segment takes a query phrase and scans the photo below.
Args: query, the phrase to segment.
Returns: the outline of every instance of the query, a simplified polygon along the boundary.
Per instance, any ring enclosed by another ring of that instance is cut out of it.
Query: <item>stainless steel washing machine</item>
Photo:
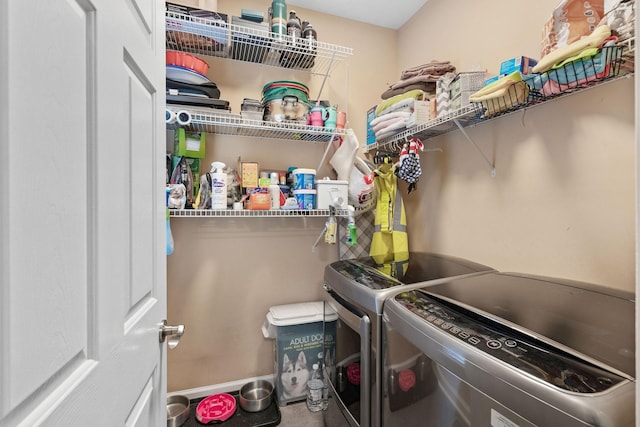
[[[331,314],[337,313],[336,337],[326,337],[336,343],[335,352],[326,358],[331,397],[325,416],[325,425],[336,427],[344,426],[361,427],[379,426],[381,417],[381,386],[382,364],[379,357],[381,342],[382,309],[385,298],[399,288],[407,289],[438,283],[452,277],[465,277],[495,271],[489,267],[465,259],[433,253],[417,252],[410,253],[408,261],[402,264],[379,265],[370,257],[353,260],[345,260],[334,262],[325,268],[324,285],[327,292],[325,300]]]
[[[383,426],[422,427],[575,427],[579,426],[630,427],[635,426],[635,295],[580,282],[510,273],[490,273],[485,275],[452,280],[389,297],[384,306],[383,331],[384,344],[382,354],[386,387],[383,404]]]

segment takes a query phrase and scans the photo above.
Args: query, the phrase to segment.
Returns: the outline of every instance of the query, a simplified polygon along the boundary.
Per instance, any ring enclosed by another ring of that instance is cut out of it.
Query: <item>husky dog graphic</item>
[[[295,360],[289,358],[288,354],[284,353],[282,364],[282,370],[280,376],[280,381],[282,385],[282,398],[286,400],[306,395],[306,386],[310,376],[310,372],[307,365],[307,360],[303,351],[300,351]]]

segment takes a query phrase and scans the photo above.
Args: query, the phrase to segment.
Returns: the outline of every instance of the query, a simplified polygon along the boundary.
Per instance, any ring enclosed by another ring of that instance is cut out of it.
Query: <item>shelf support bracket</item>
[[[475,149],[481,156],[489,166],[491,170],[491,176],[494,177],[496,176],[496,171],[495,166],[480,149],[475,143],[469,136],[462,125],[460,123],[458,119],[453,119],[453,121],[466,139]]]

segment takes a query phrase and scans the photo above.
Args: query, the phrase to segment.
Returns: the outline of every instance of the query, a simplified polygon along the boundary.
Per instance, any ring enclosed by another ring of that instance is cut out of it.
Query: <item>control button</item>
[[[445,329],[449,329],[452,325],[450,323],[444,322],[443,324],[442,322],[441,328],[447,330]]]
[[[438,318],[434,320],[433,323],[437,325],[439,325],[443,323],[443,320]]]
[[[461,329],[455,326],[453,326],[450,328],[450,332],[454,334],[459,334],[461,331]]]
[[[427,318],[427,319],[429,322],[433,322],[436,318],[437,317],[433,315],[429,315]]]
[[[513,348],[517,346],[517,342],[516,341],[511,339],[507,339],[505,342],[505,344],[508,348],[509,347]]]
[[[476,345],[480,343],[481,342],[480,338],[476,337],[470,337],[468,340],[471,344]]]
[[[470,336],[471,335],[466,332],[463,331],[459,333],[459,335],[461,338],[466,339],[470,337]]]
[[[488,341],[487,342],[487,346],[492,349],[498,349],[502,347],[502,345],[499,341],[495,340],[490,340]]]

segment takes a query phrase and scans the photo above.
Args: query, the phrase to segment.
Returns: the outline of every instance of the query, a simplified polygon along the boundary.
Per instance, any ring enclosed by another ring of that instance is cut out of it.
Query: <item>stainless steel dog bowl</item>
[[[258,412],[267,409],[272,402],[273,386],[269,381],[263,380],[257,380],[244,384],[240,390],[239,399],[240,407],[247,412]]]
[[[188,419],[190,412],[190,403],[189,399],[185,396],[179,395],[175,395],[167,397],[167,427],[178,427],[182,425]]]

